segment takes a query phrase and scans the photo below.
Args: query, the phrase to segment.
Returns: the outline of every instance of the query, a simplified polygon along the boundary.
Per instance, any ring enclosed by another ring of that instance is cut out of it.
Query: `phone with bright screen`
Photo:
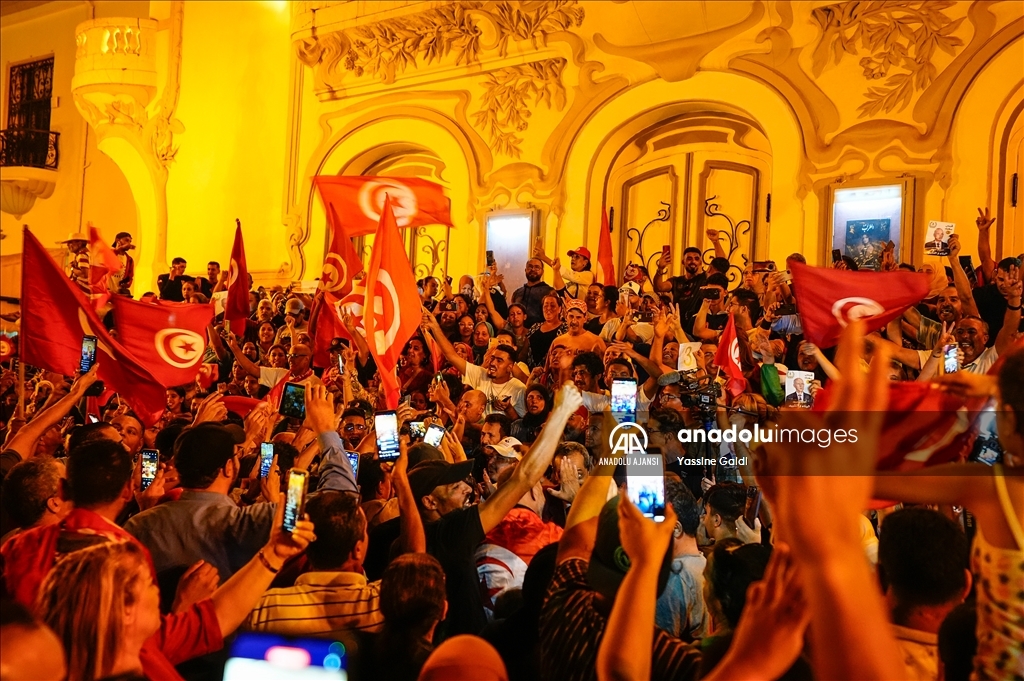
[[[360,456],[359,452],[351,451],[347,450],[345,452],[351,466],[354,476],[358,476],[359,465],[360,461]]]
[[[231,646],[230,655],[224,667],[223,681],[256,681],[262,679],[273,679],[277,681],[347,681],[348,658],[345,644],[328,639],[296,638],[264,633],[242,632],[236,636]]]
[[[274,444],[271,442],[261,442],[259,477],[262,479],[266,479],[270,472],[274,455]]]
[[[611,393],[611,410],[612,414],[621,420],[634,420],[637,408],[637,380],[630,378],[616,378],[612,380]]]
[[[293,468],[289,471],[283,518],[283,529],[289,532],[293,531],[303,512],[305,502],[307,473],[303,470]]]
[[[399,442],[397,416],[395,411],[376,412],[375,421],[376,438],[378,449],[378,456],[381,461],[389,461],[399,458]]]
[[[960,369],[957,344],[948,344],[943,347],[943,360],[944,372],[947,374],[955,373]]]
[[[285,417],[301,419],[305,419],[305,407],[304,403],[305,385],[298,383],[287,383],[284,388],[279,409],[279,413]]]
[[[437,424],[429,424],[423,437],[425,443],[438,448],[446,431],[444,427]]]
[[[413,421],[408,423],[411,437],[413,439],[422,439],[426,431],[426,427],[423,421]]]
[[[664,521],[666,504],[664,476],[664,465],[661,456],[652,453],[648,453],[641,457],[637,457],[642,463],[631,463],[626,465],[627,477],[627,487],[629,499],[645,516],[659,522]],[[658,463],[649,463],[652,459]]]
[[[87,335],[83,337],[81,355],[80,369],[82,373],[87,373],[95,363],[96,359],[97,345],[97,336]]]
[[[143,449],[140,454],[142,458],[141,485],[141,490],[144,491],[151,485],[155,478],[157,473],[159,461],[159,452],[155,449]]]

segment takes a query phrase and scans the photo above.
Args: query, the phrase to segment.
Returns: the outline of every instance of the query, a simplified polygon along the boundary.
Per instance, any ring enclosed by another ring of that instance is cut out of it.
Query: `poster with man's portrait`
[[[890,239],[890,218],[883,219],[851,220],[846,222],[846,239],[844,254],[853,259],[860,269],[880,270],[881,257],[884,246]]]
[[[926,255],[941,256],[949,255],[948,241],[950,236],[955,232],[955,223],[936,221],[929,221],[926,233],[926,242],[924,246]]]
[[[810,372],[794,370],[791,370],[786,372],[785,389],[785,406],[790,407],[795,407],[810,408],[813,403],[813,398],[810,393],[811,383],[814,379],[814,373]]]

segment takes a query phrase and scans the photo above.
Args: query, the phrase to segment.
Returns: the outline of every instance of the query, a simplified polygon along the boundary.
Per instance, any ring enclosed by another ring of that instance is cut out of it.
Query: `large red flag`
[[[118,273],[123,269],[123,265],[113,250],[103,239],[96,227],[89,223],[90,247],[90,296],[96,310],[102,308],[110,298],[109,281],[110,275]]]
[[[596,281],[604,285],[617,285],[613,258],[612,245],[607,209],[602,205],[602,218],[597,259],[597,276]]]
[[[399,399],[399,384],[395,373],[399,357],[406,343],[417,331],[421,318],[421,303],[412,268],[406,255],[403,240],[390,205],[390,198],[386,196],[365,281],[364,325],[367,341],[385,388],[387,405],[391,409],[397,408]]]
[[[881,328],[928,295],[931,278],[925,273],[899,272],[864,272],[811,267],[791,260],[788,265],[793,275],[797,305],[806,339],[823,349],[837,344],[843,328],[849,321],[860,319],[866,322],[866,331],[871,332]]]
[[[452,225],[450,214],[450,201],[444,194],[441,186],[429,181],[415,178],[393,178],[365,176],[315,176],[314,180],[329,216],[332,207],[344,223],[345,231],[350,238],[375,233],[381,219],[385,197],[389,197],[398,227],[415,227],[433,224]]]
[[[728,377],[727,388],[730,394],[734,397],[745,391],[747,384],[742,368],[737,334],[734,320],[731,314],[719,340],[718,348],[715,359],[715,364],[724,371]]]
[[[250,315],[249,304],[249,282],[241,227],[240,222],[236,220],[236,230],[231,257],[228,292],[225,304],[224,318],[230,323],[230,331],[240,338],[245,333],[246,323]]]
[[[325,257],[320,280],[320,288],[325,292],[333,294],[337,298],[342,298],[352,291],[353,281],[358,274],[365,271],[349,235],[339,219],[334,206],[328,206],[328,224],[331,231],[331,244]]]
[[[32,233],[24,229],[22,279],[21,358],[28,364],[66,375],[72,375],[79,370],[82,356],[82,338],[89,334],[97,338],[97,360],[99,364],[99,378],[123,397],[146,426],[155,423],[166,408],[166,391],[144,367],[107,332],[83,291],[67,278]]]
[[[199,373],[206,346],[206,328],[214,318],[213,304],[191,304],[162,301],[155,304],[139,302],[117,295],[113,300],[115,325],[119,342],[135,356],[164,388],[192,383]]]

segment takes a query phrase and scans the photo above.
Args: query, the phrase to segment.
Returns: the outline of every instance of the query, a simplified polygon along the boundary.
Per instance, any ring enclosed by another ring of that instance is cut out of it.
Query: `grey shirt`
[[[656,625],[663,630],[685,641],[696,640],[707,636],[709,632],[709,620],[703,596],[705,557],[699,554],[678,556],[672,560],[669,580],[656,605]]]

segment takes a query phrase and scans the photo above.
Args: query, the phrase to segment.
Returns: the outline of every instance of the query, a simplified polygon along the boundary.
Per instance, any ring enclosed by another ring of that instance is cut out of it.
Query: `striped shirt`
[[[382,627],[383,619],[379,606],[380,581],[368,582],[364,575],[350,572],[309,572],[300,576],[292,587],[268,590],[248,618],[246,629],[294,636],[331,635],[353,630],[376,632]]]
[[[586,578],[588,563],[581,559],[570,559],[558,564],[548,589],[539,622],[539,639],[541,647],[541,678],[550,681],[596,681],[596,657],[607,621],[595,606],[597,593],[590,588]],[[651,681],[696,680],[700,671],[701,655],[699,649],[680,640],[656,628],[653,643]]]

